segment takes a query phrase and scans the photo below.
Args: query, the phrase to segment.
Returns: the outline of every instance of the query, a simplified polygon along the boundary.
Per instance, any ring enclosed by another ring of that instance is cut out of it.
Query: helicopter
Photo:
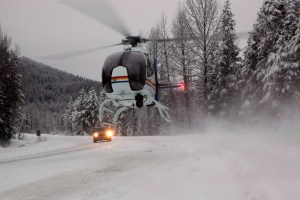
[[[115,113],[113,119],[113,124],[115,124],[120,114],[129,108],[141,108],[144,106],[149,107],[153,106],[157,108],[160,114],[166,121],[170,121],[170,116],[168,112],[169,108],[160,103],[158,97],[158,92],[160,85],[158,82],[157,69],[157,64],[156,59],[152,60],[147,52],[138,44],[147,41],[139,36],[128,36],[123,42],[124,44],[129,43],[130,47],[121,52],[114,53],[106,58],[102,70],[102,81],[103,89],[107,97],[107,99],[100,105],[99,116],[100,122],[102,121],[104,112],[113,113],[106,105],[112,102],[115,107],[120,107]]]
[[[158,79],[157,58],[151,58],[149,54],[143,46],[144,43],[151,42],[170,42],[180,40],[187,40],[190,38],[171,38],[165,39],[155,38],[147,39],[140,36],[132,36],[111,6],[104,0],[91,0],[87,1],[79,0],[65,0],[61,2],[71,8],[105,25],[125,37],[120,43],[107,46],[81,50],[74,51],[41,57],[45,59],[59,60],[77,56],[119,45],[124,45],[124,51],[114,53],[108,56],[105,61],[102,68],[102,86],[107,98],[101,104],[99,108],[99,118],[100,124],[103,123],[112,126],[116,125],[118,118],[122,112],[130,108],[156,107],[161,117],[168,122],[171,122],[168,107],[162,104],[159,100],[159,90],[165,88],[179,88],[184,89],[183,83],[177,84],[161,84]],[[117,110],[108,108],[111,103],[118,108]],[[111,115],[111,122],[105,121],[108,115]],[[102,12],[98,12],[101,7]]]
[[[100,113],[99,118],[101,123],[105,111],[112,114],[114,113],[113,124],[116,124],[118,118],[121,113],[129,108],[142,108],[143,106],[150,107],[156,107],[161,117],[168,122],[171,122],[170,116],[168,112],[169,108],[161,103],[159,101],[159,90],[167,88],[178,88],[184,90],[185,88],[183,83],[168,85],[170,84],[163,84],[159,83],[157,72],[157,59],[153,58],[151,59],[148,52],[140,45],[149,41],[157,41],[159,42],[167,40],[155,39],[146,39],[139,36],[127,36],[126,39],[122,40],[122,44],[131,46],[123,51],[115,53],[107,57],[102,68],[102,79],[103,89],[107,97],[107,98],[100,106]],[[115,113],[105,105],[112,102],[114,106],[121,107]]]

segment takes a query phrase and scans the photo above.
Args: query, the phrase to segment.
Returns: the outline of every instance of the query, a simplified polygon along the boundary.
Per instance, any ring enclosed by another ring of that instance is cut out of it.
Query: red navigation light
[[[178,86],[180,90],[184,91],[186,88],[184,83],[179,83]]]

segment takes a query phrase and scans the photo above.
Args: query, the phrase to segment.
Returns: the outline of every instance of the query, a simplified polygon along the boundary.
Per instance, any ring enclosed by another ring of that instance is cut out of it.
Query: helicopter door
[[[115,53],[107,57],[104,63],[102,70],[102,82],[103,90],[107,93],[112,93],[113,91],[111,79],[112,79],[112,72],[114,68],[118,66],[121,58],[123,54],[123,52],[117,52],[119,53]]]

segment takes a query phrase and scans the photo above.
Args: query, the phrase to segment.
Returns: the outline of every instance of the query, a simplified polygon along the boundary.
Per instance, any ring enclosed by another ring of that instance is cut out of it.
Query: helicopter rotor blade
[[[78,50],[67,52],[55,54],[50,55],[41,57],[40,58],[48,60],[62,60],[67,59],[69,58],[78,56],[83,55],[94,52],[104,49],[120,45],[122,45],[122,43],[118,43],[118,44],[111,45],[99,47],[92,48],[80,50]]]
[[[195,37],[180,37],[176,38],[172,38],[158,39],[154,38],[150,39],[145,39],[148,43],[148,41],[151,42],[172,42],[176,41],[174,42],[179,41],[188,41],[196,39]]]
[[[199,37],[193,37],[189,36],[191,37],[181,37],[169,38],[159,39],[161,38],[157,38],[143,39],[147,42],[171,42],[188,41],[195,40],[201,38]],[[239,32],[235,34],[237,35],[239,39],[243,39],[248,37],[249,35],[249,33],[247,32]]]
[[[100,23],[105,25],[115,31],[121,34],[126,37],[131,36],[130,32],[123,22],[121,18],[117,15],[117,13],[113,8],[107,1],[103,0],[63,0],[62,3],[67,6],[73,9],[78,11],[82,14]]]

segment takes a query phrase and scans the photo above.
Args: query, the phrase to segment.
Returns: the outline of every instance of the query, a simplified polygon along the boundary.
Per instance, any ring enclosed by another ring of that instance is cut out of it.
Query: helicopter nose
[[[126,68],[122,66],[117,66],[119,67],[114,68],[112,74],[111,80],[112,86],[114,92],[112,93],[120,94],[131,90],[130,88],[128,75],[127,70]]]

